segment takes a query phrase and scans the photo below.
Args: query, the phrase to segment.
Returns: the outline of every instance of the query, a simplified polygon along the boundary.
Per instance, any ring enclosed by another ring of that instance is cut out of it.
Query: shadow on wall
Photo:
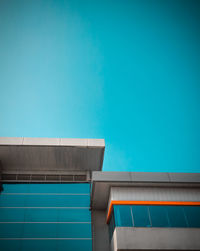
[[[0,194],[3,190],[2,181],[2,168],[1,159],[0,161]]]

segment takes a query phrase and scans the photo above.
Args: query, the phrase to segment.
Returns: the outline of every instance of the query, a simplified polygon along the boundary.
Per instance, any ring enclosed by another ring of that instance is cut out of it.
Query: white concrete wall
[[[143,228],[117,227],[114,231],[112,243],[112,251],[144,250],[200,250],[200,229],[196,228]]]

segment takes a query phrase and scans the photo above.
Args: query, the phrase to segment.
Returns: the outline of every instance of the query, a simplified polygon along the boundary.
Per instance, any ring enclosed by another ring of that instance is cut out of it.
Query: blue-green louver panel
[[[64,250],[71,251],[78,250],[85,251],[83,250],[92,251],[91,214],[89,210],[90,202],[90,184],[8,184],[3,185],[4,190],[0,195],[0,250],[5,251],[9,250],[16,251],[34,250],[41,251],[47,250],[49,251],[53,250],[60,251]]]

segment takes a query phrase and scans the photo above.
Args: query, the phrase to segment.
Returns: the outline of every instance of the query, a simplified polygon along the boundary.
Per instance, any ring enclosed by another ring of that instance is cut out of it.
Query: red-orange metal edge
[[[106,221],[108,225],[110,219],[113,208],[113,205],[178,205],[195,206],[200,206],[200,202],[184,201],[120,201],[116,201],[114,200],[110,202],[110,205],[108,210],[107,219]]]

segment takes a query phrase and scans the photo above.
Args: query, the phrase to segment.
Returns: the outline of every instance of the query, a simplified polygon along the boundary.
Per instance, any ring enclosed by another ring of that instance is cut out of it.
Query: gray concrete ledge
[[[153,187],[178,188],[176,187],[183,188],[200,188],[200,173],[175,173],[139,172],[95,172],[95,170],[92,174],[92,193],[91,204],[93,209],[104,210],[107,208],[110,194],[111,187]]]
[[[168,182],[188,183],[200,183],[200,173],[176,173],[156,172],[102,172],[93,172],[92,178],[93,182],[145,182],[155,182],[153,183],[160,182],[165,182],[170,183]]]
[[[48,172],[88,171],[98,171],[102,170],[103,161],[104,155],[105,143],[104,139],[78,139],[56,138],[28,138],[24,137],[14,138],[4,137],[0,137],[0,161],[1,169],[2,173],[11,172],[16,174],[20,172],[33,174],[40,171],[44,174]]]
[[[75,146],[82,147],[80,146],[87,147],[105,147],[105,143],[104,139],[87,139],[67,138],[39,138],[21,137],[0,137],[0,145],[20,145],[29,146],[27,145],[36,146]]]

